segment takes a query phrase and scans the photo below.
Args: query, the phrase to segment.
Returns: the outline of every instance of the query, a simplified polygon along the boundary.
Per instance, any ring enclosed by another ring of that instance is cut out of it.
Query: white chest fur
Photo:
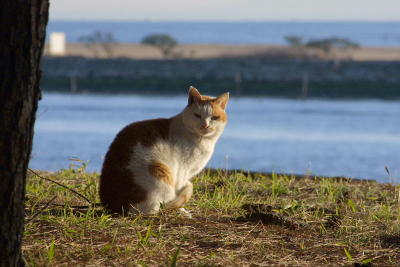
[[[152,186],[151,181],[141,181],[140,177],[150,177],[145,174],[148,165],[155,161],[159,161],[167,165],[171,170],[174,177],[175,191],[179,192],[181,189],[191,178],[202,170],[210,159],[213,153],[216,142],[220,134],[218,133],[208,137],[201,137],[189,132],[180,122],[181,116],[177,115],[173,120],[168,139],[164,140],[160,139],[151,147],[145,147],[139,143],[133,148],[133,152],[129,167],[133,172],[141,174],[136,182],[148,189]]]

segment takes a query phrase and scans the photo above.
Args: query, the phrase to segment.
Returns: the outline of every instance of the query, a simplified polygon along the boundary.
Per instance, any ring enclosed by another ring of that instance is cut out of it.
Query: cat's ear
[[[216,102],[219,103],[219,104],[224,111],[227,105],[227,103],[229,99],[229,93],[224,93],[222,94],[216,98]]]
[[[189,90],[189,95],[188,104],[189,106],[194,103],[196,104],[200,104],[201,102],[201,96],[197,89],[192,86],[191,86]]]

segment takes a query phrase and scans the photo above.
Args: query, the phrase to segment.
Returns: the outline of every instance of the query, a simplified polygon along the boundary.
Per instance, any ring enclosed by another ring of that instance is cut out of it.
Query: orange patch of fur
[[[220,121],[225,122],[227,122],[227,115],[225,111],[222,108],[218,102],[212,101],[214,102],[211,102],[212,107],[214,116],[218,116]]]
[[[211,105],[214,112],[213,113],[214,116],[218,116],[220,117],[220,121],[225,122],[227,122],[227,117],[226,113],[220,103],[217,102],[217,98],[201,95],[201,102],[197,104],[201,105],[199,106]],[[226,103],[225,104],[226,106]]]
[[[174,187],[174,179],[173,174],[170,168],[165,164],[159,161],[156,161],[149,165],[149,171],[151,175],[160,181],[161,181],[171,186],[172,187]]]

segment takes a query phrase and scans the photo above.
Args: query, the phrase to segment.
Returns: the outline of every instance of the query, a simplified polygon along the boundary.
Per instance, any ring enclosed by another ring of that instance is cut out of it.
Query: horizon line
[[[68,19],[51,19],[50,17],[49,22],[55,21],[54,22],[60,21],[58,22],[131,22],[154,23],[400,23],[400,19],[396,20],[334,20],[315,20],[311,19],[305,20],[298,19],[286,20],[224,20],[186,20],[154,19],[148,18],[150,19],[88,19],[84,18],[78,19],[74,18]]]

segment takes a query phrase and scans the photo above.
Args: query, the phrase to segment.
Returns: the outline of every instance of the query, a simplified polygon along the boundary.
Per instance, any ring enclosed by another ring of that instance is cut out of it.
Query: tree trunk
[[[40,90],[41,68],[41,62],[45,38],[45,31],[48,19],[48,10],[49,4],[48,0],[0,0],[0,266],[24,266],[21,247],[24,229],[24,213],[26,176],[32,145],[34,124],[38,102],[41,96]]]

